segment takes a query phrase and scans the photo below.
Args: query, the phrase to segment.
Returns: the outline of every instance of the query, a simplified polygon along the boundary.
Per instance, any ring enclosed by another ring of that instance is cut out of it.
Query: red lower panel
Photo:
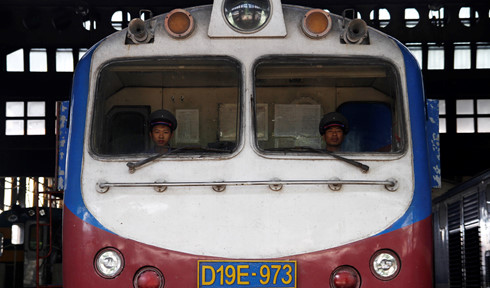
[[[163,249],[126,239],[102,230],[84,222],[70,211],[65,208],[64,217],[63,248],[63,271],[64,287],[68,288],[81,287],[98,287],[111,288],[132,287],[133,278],[136,272],[143,266],[155,266],[163,272],[165,279],[165,288],[197,288],[197,261],[213,258],[181,253]],[[354,267],[359,271],[362,281],[361,287],[394,287],[401,288],[405,287],[416,288],[432,287],[432,240],[431,219],[428,218],[405,228],[338,247],[326,250],[282,258],[297,261],[297,288],[316,288],[329,287],[329,280],[331,272],[340,265],[349,265]],[[369,265],[371,256],[379,249],[391,249],[399,255],[402,263],[400,273],[395,279],[388,281],[382,281],[375,278],[370,271]],[[97,275],[94,269],[94,257],[100,249],[105,247],[114,247],[121,251],[125,259],[125,267],[121,274],[115,279],[104,279]]]

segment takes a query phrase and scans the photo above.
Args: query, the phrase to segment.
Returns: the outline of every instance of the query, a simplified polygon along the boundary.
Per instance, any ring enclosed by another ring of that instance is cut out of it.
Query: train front
[[[275,0],[233,1],[221,0],[211,5],[175,10],[163,15],[132,20],[128,28],[111,35],[89,50],[76,69],[73,86],[64,216],[63,249],[64,287],[206,288],[263,287],[301,288],[432,287],[432,256],[430,190],[425,131],[424,101],[419,68],[410,53],[396,41],[369,27],[360,19],[353,20],[316,9],[284,5]],[[167,132],[166,138],[159,138],[158,126]],[[334,149],[329,141],[337,142]]]

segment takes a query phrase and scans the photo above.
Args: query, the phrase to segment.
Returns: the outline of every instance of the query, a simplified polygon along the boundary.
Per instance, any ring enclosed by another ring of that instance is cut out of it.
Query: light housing
[[[95,269],[98,275],[104,278],[108,279],[117,277],[122,271],[124,267],[124,257],[120,251],[112,247],[108,247],[103,249],[99,251],[95,257],[94,262]]]
[[[193,32],[195,27],[195,23],[193,18],[191,14],[187,11],[183,9],[175,9],[170,11],[165,18],[165,29],[170,36],[174,38],[181,39],[188,37]]]
[[[360,275],[356,269],[350,266],[340,266],[333,271],[330,278],[330,286],[333,288],[359,288],[361,284],[361,279]]]
[[[319,38],[325,37],[332,27],[332,22],[331,17],[329,13],[321,9],[311,9],[304,15],[301,26],[304,33],[309,37],[314,39]]]
[[[386,281],[390,280],[396,277],[399,272],[401,267],[401,263],[400,259],[397,254],[393,251],[387,249],[383,249],[378,251],[371,257],[370,266],[372,274],[377,278],[381,280]]]
[[[163,288],[165,283],[163,275],[161,271],[157,268],[148,266],[142,268],[135,274],[133,282],[133,288]]]
[[[252,33],[262,29],[271,18],[272,11],[271,2],[268,0],[224,0],[223,5],[223,14],[226,21],[233,30],[242,33]]]

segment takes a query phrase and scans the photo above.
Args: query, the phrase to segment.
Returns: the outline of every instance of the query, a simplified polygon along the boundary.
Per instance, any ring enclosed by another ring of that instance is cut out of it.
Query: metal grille
[[[465,278],[466,288],[473,287],[477,288],[481,286],[481,270],[480,243],[480,230],[478,226],[473,228],[467,229],[465,231],[465,247],[464,252],[465,261],[464,266],[466,274]]]
[[[462,238],[460,226],[461,218],[461,214],[460,201],[454,203],[448,204],[448,214],[449,244],[449,273],[450,287],[453,288],[462,287]]]
[[[478,193],[474,193],[463,198],[463,200],[448,204],[449,251],[449,269],[450,287],[459,287],[474,288],[481,287],[482,283],[482,267],[479,216],[479,200]]]
[[[463,207],[464,223],[465,226],[473,224],[479,220],[479,211],[478,194],[476,193],[471,195],[464,197],[463,203]]]
[[[482,269],[480,236],[479,217],[479,200],[478,193],[475,193],[464,198],[463,205],[464,229],[465,227],[464,236],[464,259],[465,281],[465,288],[474,287],[476,288],[481,287],[481,281]]]

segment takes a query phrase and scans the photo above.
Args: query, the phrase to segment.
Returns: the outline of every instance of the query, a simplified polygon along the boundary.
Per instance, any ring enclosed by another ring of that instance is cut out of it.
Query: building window
[[[468,100],[456,100],[456,125],[457,133],[474,133],[475,131],[474,122],[474,118],[471,116],[474,116],[474,100]]]
[[[385,8],[379,8],[381,9],[376,9],[371,11],[370,14],[370,20],[374,23],[378,22],[380,28],[384,28],[389,24],[390,20],[390,15],[389,11]]]
[[[420,68],[422,68],[423,53],[422,50],[422,43],[406,43],[407,47],[411,52],[413,56],[414,56],[418,63]]]
[[[47,58],[46,49],[44,48],[35,48],[30,50],[29,57],[29,71],[34,72],[47,72]]]
[[[453,43],[455,44],[454,49],[454,69],[470,69],[471,67],[471,50],[470,43],[468,42],[465,42],[461,43]]]
[[[45,101],[31,101],[27,102],[21,101],[8,101],[6,104],[6,112],[5,135],[10,136],[33,135],[46,135],[45,124]]]
[[[6,135],[24,135],[24,121],[18,118],[24,118],[24,102],[20,101],[16,101],[14,102],[6,102],[6,118],[7,116],[6,125]]]
[[[84,56],[88,49],[84,48],[80,48],[79,51],[79,55],[78,53],[79,57],[78,58],[79,60]]]
[[[478,99],[477,102],[477,132],[480,133],[490,133],[490,99]]]
[[[490,43],[483,43],[479,42],[478,44],[477,42],[476,57],[476,68],[479,69],[489,69],[490,67]]]
[[[68,48],[69,49],[58,48],[56,51],[56,71],[59,72],[72,72],[74,71],[73,50]]]
[[[92,19],[90,19],[83,22],[83,24],[84,29],[87,29],[85,30],[91,31],[96,30],[97,26],[96,28],[96,21]]]
[[[411,28],[415,27],[419,23],[419,19],[420,17],[418,12],[417,9],[413,8],[406,8],[404,12],[405,24],[405,25],[407,28]]]
[[[445,100],[439,100],[439,133],[445,133],[447,132],[446,125],[446,104]]]
[[[465,99],[463,100],[456,100],[456,123],[457,133],[490,133],[490,99],[477,99],[476,101],[472,99]]]
[[[115,11],[111,18],[111,23],[114,29],[117,30],[121,30],[125,27],[126,27],[130,20],[131,20],[131,16],[129,12],[126,12],[126,16],[123,20],[124,14],[122,11]]]
[[[7,55],[7,72],[23,72],[24,70],[24,53],[23,49],[19,49]]]
[[[429,13],[428,17],[430,21],[430,23],[438,27],[444,27],[445,22],[444,13],[444,7],[442,7],[438,9],[436,8],[432,8],[434,9],[429,10]]]
[[[477,11],[469,7],[463,7],[461,8],[460,9],[459,14],[458,16],[462,24],[467,27],[470,27],[475,24],[479,17],[479,15]]]
[[[428,65],[427,69],[432,70],[443,70],[445,66],[444,63],[445,58],[444,53],[444,46],[442,45],[437,45],[434,43],[428,43]]]

